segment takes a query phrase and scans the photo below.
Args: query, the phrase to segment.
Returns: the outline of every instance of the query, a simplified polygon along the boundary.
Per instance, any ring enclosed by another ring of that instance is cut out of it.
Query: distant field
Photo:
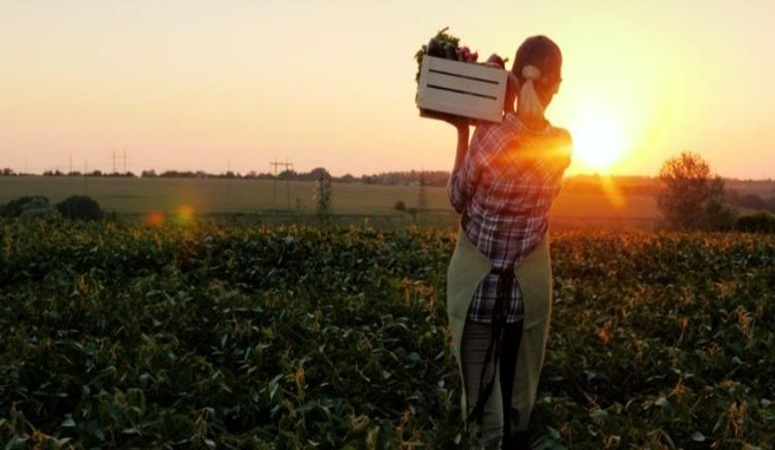
[[[155,211],[173,215],[184,205],[199,214],[287,214],[289,203],[291,212],[306,215],[314,214],[313,182],[294,181],[289,183],[278,182],[276,186],[269,180],[175,179],[170,178],[142,179],[63,177],[0,177],[0,203],[25,195],[44,195],[54,203],[74,194],[86,194],[98,201],[105,210],[123,214],[143,215]],[[619,203],[601,194],[564,192],[558,198],[553,209],[554,227],[589,227],[650,227],[658,216],[655,200],[648,196],[629,196],[620,198]],[[409,208],[416,206],[419,195],[419,186],[391,186],[335,183],[333,187],[333,205],[335,214],[345,216],[372,216],[376,218],[411,221],[411,217],[394,209],[395,203],[400,200]],[[428,206],[437,219],[451,224],[455,222],[456,216],[449,205],[445,187],[427,187]]]

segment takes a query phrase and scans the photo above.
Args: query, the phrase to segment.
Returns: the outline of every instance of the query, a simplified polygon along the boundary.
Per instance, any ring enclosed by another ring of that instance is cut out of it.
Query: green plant
[[[6,448],[69,448],[235,448],[352,449],[465,448],[460,409],[460,380],[450,348],[445,305],[446,271],[456,240],[454,231],[411,227],[384,231],[375,227],[255,226],[205,224],[150,226],[124,221],[25,222],[0,218],[0,440]],[[775,354],[772,350],[775,335],[772,268],[775,264],[775,236],[734,233],[617,232],[553,232],[553,312],[548,347],[532,421],[535,447],[549,449],[652,448],[771,448],[775,443]]]

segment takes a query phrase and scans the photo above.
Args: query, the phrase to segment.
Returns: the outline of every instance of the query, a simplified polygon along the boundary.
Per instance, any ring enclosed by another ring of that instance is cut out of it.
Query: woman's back
[[[551,205],[561,189],[563,173],[570,163],[571,137],[566,130],[548,125],[543,130],[533,130],[527,127],[513,114],[508,113],[500,124],[485,124],[478,127],[471,141],[468,154],[461,170],[454,174],[448,187],[450,199],[456,210],[464,215],[463,227],[470,240],[499,268],[503,268],[531,250],[539,242],[547,229]]]

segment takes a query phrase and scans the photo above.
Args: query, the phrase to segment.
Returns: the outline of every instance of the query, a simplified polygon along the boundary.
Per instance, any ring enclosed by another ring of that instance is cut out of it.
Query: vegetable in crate
[[[439,57],[444,57],[444,50],[442,46],[439,41],[434,38],[432,38],[427,46],[426,54],[430,56]]]
[[[423,45],[415,54],[415,59],[418,64],[418,68],[415,79],[419,82],[420,73],[420,69],[424,55],[429,54],[427,55],[444,58],[458,60],[458,56],[459,38],[447,33],[448,27],[446,27],[441,30],[431,39],[427,45]],[[452,50],[447,50],[448,45]]]
[[[492,54],[485,63],[490,64],[496,65],[501,68],[505,70],[505,63],[507,59],[504,59],[500,57],[500,56],[496,54]]]
[[[418,64],[418,68],[415,79],[419,82],[420,73],[423,59],[425,55],[459,61],[484,65],[489,65],[494,62],[500,67],[505,69],[505,63],[509,58],[503,59],[496,55],[491,56],[486,63],[478,63],[478,52],[471,52],[470,48],[466,46],[460,46],[460,39],[448,33],[447,34],[448,26],[441,30],[430,40],[428,44],[422,46],[415,54],[415,59]]]

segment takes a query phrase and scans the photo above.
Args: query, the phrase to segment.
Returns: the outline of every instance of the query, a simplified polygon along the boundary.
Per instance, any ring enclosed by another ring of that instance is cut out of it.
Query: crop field
[[[173,218],[181,208],[188,208],[196,214],[214,215],[254,214],[267,218],[278,216],[288,222],[299,222],[314,215],[313,196],[314,183],[305,181],[277,182],[266,180],[244,180],[172,178],[130,179],[102,177],[0,177],[0,204],[26,195],[44,195],[54,203],[74,194],[91,196],[107,211],[143,217],[155,210]],[[563,192],[558,198],[553,209],[553,226],[560,228],[651,228],[659,215],[654,198],[649,196],[623,196],[617,200],[600,194]],[[411,224],[417,218],[394,209],[396,201],[403,201],[407,208],[416,207],[419,196],[419,187],[333,183],[333,212],[336,216],[356,222],[369,217],[383,223]],[[457,218],[449,204],[445,187],[426,187],[430,220],[420,221],[445,226],[454,226]]]
[[[409,449],[464,449],[459,406],[460,383],[450,351],[445,306],[446,269],[456,238],[451,229],[347,227],[215,225],[195,222],[187,226],[152,227],[138,222],[21,222],[0,220],[0,440],[4,448]],[[554,301],[548,352],[532,422],[536,449],[772,449],[775,437],[775,238],[740,234],[693,234],[583,231],[553,233]]]

